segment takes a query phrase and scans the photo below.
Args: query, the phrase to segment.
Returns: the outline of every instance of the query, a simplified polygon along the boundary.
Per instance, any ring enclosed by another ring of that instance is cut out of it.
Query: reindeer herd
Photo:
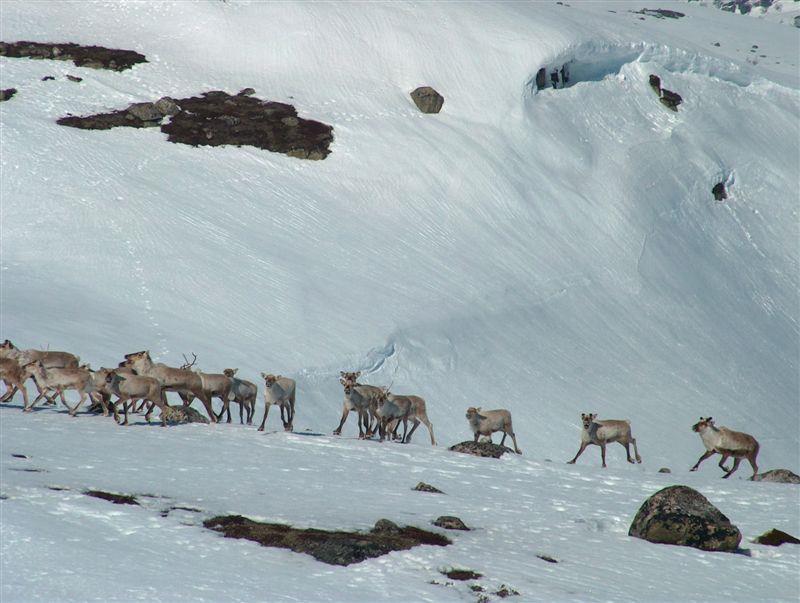
[[[149,422],[154,408],[159,407],[162,427],[174,411],[167,401],[166,392],[176,392],[186,408],[197,398],[201,401],[212,423],[220,422],[225,414],[231,423],[230,401],[238,403],[240,423],[251,425],[254,419],[258,388],[254,383],[237,377],[238,369],[227,368],[220,375],[192,369],[197,357],[177,368],[153,362],[148,350],[127,354],[117,367],[93,370],[87,365],[81,365],[79,357],[67,352],[29,349],[21,351],[7,338],[0,346],[0,378],[7,388],[0,401],[9,403],[18,391],[24,399],[23,412],[30,412],[42,398],[53,405],[58,397],[73,417],[88,399],[108,417],[110,408],[117,423],[127,426],[129,409],[135,412],[146,409],[145,419]],[[379,437],[381,442],[388,438],[407,443],[421,423],[427,428],[432,445],[436,445],[433,427],[427,415],[426,401],[419,396],[392,394],[388,388],[358,383],[361,371],[349,372],[341,371],[339,380],[345,392],[341,419],[333,434],[340,435],[351,410],[356,413],[360,439]],[[702,418],[691,429],[698,433],[706,450],[690,471],[697,470],[701,462],[715,454],[722,455],[719,465],[727,477],[736,471],[742,459],[747,459],[756,475],[759,444],[751,435],[715,426],[712,417]],[[589,445],[598,445],[601,451],[602,467],[606,468],[606,444],[617,442],[625,447],[628,463],[642,463],[629,420],[598,420],[596,414],[582,414],[581,445],[570,464],[574,464]],[[264,431],[270,408],[277,405],[284,431],[292,431],[295,413],[296,383],[292,378],[262,372],[264,412],[258,431]],[[479,407],[470,407],[465,414],[475,442],[482,436],[491,442],[492,433],[503,432],[501,447],[510,435],[516,453],[521,454],[512,425],[511,413],[504,409],[484,411]],[[31,403],[25,384],[31,378],[39,393]],[[80,397],[74,407],[67,403],[64,391],[76,391]],[[212,404],[214,397],[222,401],[222,409],[215,414]],[[735,460],[729,470],[724,464],[731,456]],[[635,460],[629,453],[633,445]]]

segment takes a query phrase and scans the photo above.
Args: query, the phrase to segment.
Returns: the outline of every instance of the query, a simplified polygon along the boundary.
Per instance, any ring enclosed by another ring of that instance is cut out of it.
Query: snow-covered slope
[[[1,334],[25,346],[72,350],[95,366],[116,363],[124,353],[148,348],[162,362],[181,363],[181,353],[195,352],[204,371],[234,366],[252,380],[264,369],[298,379],[297,428],[331,432],[342,409],[338,370],[363,369],[368,381],[425,396],[438,439],[447,444],[469,437],[463,409],[471,405],[509,407],[526,460],[519,466],[553,487],[569,474],[542,459],[567,460],[577,449],[579,412],[630,419],[646,463],[623,468],[619,449],[611,460],[625,487],[611,491],[637,507],[662,464],[684,473],[703,449],[689,427],[702,414],[760,439],[762,468],[800,466],[798,391],[798,180],[800,125],[797,29],[682,3],[657,3],[687,13],[683,19],[655,19],[628,12],[655,5],[620,2],[518,3],[231,3],[2,3],[2,40],[68,41],[135,49],[150,61],[123,73],[88,70],[60,62],[0,59],[1,84],[20,91],[0,108],[2,144]],[[169,143],[157,129],[87,132],[55,125],[61,115],[95,113],[167,95],[179,98],[215,88],[235,92],[250,85],[261,98],[293,103],[300,115],[334,125],[333,153],[324,161],[310,162],[249,148],[193,148]],[[271,445],[251,430],[224,436],[222,426],[207,431],[223,465],[234,472],[242,457],[226,449],[228,438],[242,438],[241,451]],[[572,61],[572,87],[534,91],[536,71]],[[422,115],[407,94],[418,85],[432,85],[446,97],[442,114]],[[662,106],[647,84],[651,72],[685,99],[676,114]],[[3,439],[37,433],[3,410]],[[57,434],[50,451],[74,441],[56,415],[40,420]],[[180,429],[153,436],[150,429],[103,437],[133,438],[149,450],[149,438],[179,437]],[[406,458],[435,465],[447,456],[422,450],[420,436]],[[336,454],[356,462],[364,448],[344,441]],[[724,491],[772,500],[754,485],[742,484]],[[210,475],[206,494],[218,510],[247,511],[218,501]],[[711,187],[727,180],[732,198],[715,203]],[[716,469],[705,468],[694,482],[718,485]],[[78,73],[84,81],[41,81],[42,76]],[[299,449],[296,456],[311,464],[328,454]],[[339,508],[342,526],[369,522]],[[586,477],[596,475],[596,450],[586,458]],[[723,562],[735,577],[743,561]],[[20,476],[3,472],[4,488]],[[798,584],[783,578],[784,593]]]

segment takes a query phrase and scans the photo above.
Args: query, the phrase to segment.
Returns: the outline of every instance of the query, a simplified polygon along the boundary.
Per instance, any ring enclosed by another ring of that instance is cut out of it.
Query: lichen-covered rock
[[[450,447],[449,450],[453,451],[482,457],[499,458],[506,453],[515,453],[512,449],[492,443],[488,441],[481,442],[477,442],[471,441],[465,441]]]
[[[800,476],[786,469],[777,469],[757,474],[753,477],[753,481],[758,481],[795,484],[800,484]]]
[[[629,535],[656,543],[679,545],[710,551],[733,551],[737,549],[742,537],[738,528],[700,493],[689,487],[677,485],[664,488],[646,500],[637,513],[629,529]]]
[[[70,60],[77,66],[82,67],[120,71],[130,68],[136,64],[147,62],[145,56],[134,51],[121,49],[111,49],[106,47],[81,45],[73,43],[46,43],[26,41],[21,41],[12,43],[0,42],[0,56],[15,58]]]
[[[431,114],[439,113],[444,103],[444,97],[432,88],[428,86],[423,86],[416,89],[409,94],[420,111],[424,113]]]
[[[419,482],[413,489],[413,490],[417,491],[433,493],[443,493],[442,491],[435,487],[429,484],[423,482]]]
[[[468,531],[470,530],[460,518],[453,516],[439,516],[433,523],[433,525],[446,529]]]
[[[141,120],[146,122],[155,121],[160,121],[165,115],[156,108],[154,103],[148,102],[141,102],[139,103],[134,103],[129,106],[127,110],[128,113]]]
[[[196,410],[190,406],[167,406],[164,410],[165,418],[166,422],[179,424],[186,423],[202,423],[207,424],[209,423],[209,419],[202,415]]]
[[[180,111],[180,108],[172,98],[166,96],[161,98],[153,104],[156,111],[157,111],[164,116],[172,116],[176,114]]]
[[[670,474],[671,472],[671,470],[670,469],[666,467],[663,467],[658,470],[658,473]]]

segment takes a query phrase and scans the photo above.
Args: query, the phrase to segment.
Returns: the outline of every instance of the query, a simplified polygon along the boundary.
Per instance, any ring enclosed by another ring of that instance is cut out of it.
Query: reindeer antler
[[[193,357],[192,361],[190,362],[185,354],[182,354],[183,358],[184,358],[185,362],[180,368],[183,370],[189,370],[195,364],[197,359],[197,355],[193,353],[191,353]]]

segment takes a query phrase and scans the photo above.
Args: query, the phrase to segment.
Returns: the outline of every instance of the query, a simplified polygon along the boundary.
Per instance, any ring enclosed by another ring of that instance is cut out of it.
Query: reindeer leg
[[[402,443],[409,443],[413,434],[419,425],[421,421],[415,417],[411,420],[413,421],[413,425],[410,431],[406,436],[405,432]]]
[[[750,464],[753,470],[753,476],[751,477],[751,481],[758,473],[758,467],[756,463],[756,457],[754,456],[751,456],[747,457]]]
[[[503,431],[503,435],[501,439],[500,446],[503,447],[507,436],[508,435],[506,431]]]
[[[264,431],[264,429],[267,418],[271,405],[272,404],[266,403],[265,404],[264,414],[263,417],[262,422],[259,428],[258,427],[258,431]]]
[[[17,386],[4,381],[7,389],[4,395],[0,399],[0,403],[6,402],[12,399],[18,388]]]
[[[722,457],[718,465],[721,469],[727,473],[730,471],[724,465],[724,464],[730,456],[730,454],[725,453],[721,453]]]
[[[702,462],[715,454],[715,453],[712,449],[711,451],[707,450],[699,459],[696,463],[690,470],[691,471],[696,471],[699,467],[699,466]]]
[[[636,463],[635,462],[633,458],[631,457],[630,452],[630,446],[629,442],[618,441],[625,448],[627,457],[627,461],[632,464]]]
[[[348,416],[350,409],[346,404],[343,408],[343,413],[340,422],[339,426],[333,431],[333,435],[340,435],[344,424]]]
[[[24,383],[19,384],[19,388],[21,391],[23,396],[24,402],[23,410],[26,410],[28,405],[29,400],[28,397],[28,393]],[[752,460],[751,463],[752,465]]]
[[[723,479],[729,477],[737,470],[739,465],[741,461],[741,457],[734,457],[734,462],[732,468],[723,477]]]
[[[425,417],[421,417],[420,420],[424,423],[428,430],[430,435],[431,441],[431,446],[436,446],[436,442],[434,436],[433,428],[431,422]],[[516,441],[515,446],[516,448]],[[513,438],[513,433],[512,436]]]
[[[606,443],[604,442],[599,443],[601,450],[602,467],[605,468],[607,467],[606,462]]]
[[[287,428],[287,422],[285,416],[285,405],[280,403],[279,408],[280,410],[281,420],[285,431]]]
[[[583,453],[589,444],[588,442],[583,442],[582,440],[579,450],[571,461],[568,461],[568,464],[574,464],[577,460]],[[476,434],[476,438],[477,440],[477,436]]]
[[[522,452],[519,448],[516,439],[515,434],[512,430],[510,433],[514,446],[515,452],[518,454],[522,454]]]
[[[78,402],[74,408],[70,410],[70,415],[74,417],[75,417],[77,412],[81,406],[85,401],[87,396],[86,392],[85,392],[81,390],[80,393],[80,398]]]
[[[633,446],[634,450],[635,458],[637,463],[641,464],[642,460],[638,452],[638,450],[637,443],[635,438],[631,438],[631,442]]]

